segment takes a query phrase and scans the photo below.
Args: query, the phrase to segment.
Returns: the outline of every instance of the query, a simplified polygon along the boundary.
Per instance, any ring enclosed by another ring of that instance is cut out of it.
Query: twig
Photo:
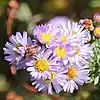
[[[7,28],[7,35],[9,39],[12,34],[12,25],[15,20],[16,20],[17,16],[17,11],[19,7],[19,5],[17,1],[15,0],[11,0],[8,4],[7,12],[8,16],[7,23],[6,22]],[[16,69],[15,65],[11,64],[13,65],[10,65],[10,69],[12,74],[15,75],[16,73]]]
[[[8,4],[7,12],[8,16],[7,23],[7,31],[8,39],[12,34],[12,25],[15,20],[16,20],[17,16],[17,11],[19,7],[19,5],[17,1],[15,0],[11,0]]]
[[[8,4],[8,8],[7,11],[8,15],[8,19],[6,25],[7,23],[7,33],[9,39],[12,34],[12,25],[16,19],[17,17],[17,11],[19,7],[19,3],[15,0],[11,0]],[[26,89],[31,92],[37,92],[37,90],[33,87],[26,83],[22,84],[22,86]],[[15,75],[17,71],[16,72],[16,67],[13,63],[11,66],[10,64],[10,69],[12,74]]]

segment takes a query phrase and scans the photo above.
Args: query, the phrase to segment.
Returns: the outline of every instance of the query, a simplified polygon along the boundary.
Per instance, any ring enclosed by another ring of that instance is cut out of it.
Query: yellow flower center
[[[95,29],[95,33],[98,34],[100,34],[100,27],[96,27]]]
[[[65,48],[59,47],[57,47],[57,49],[56,47],[54,51],[57,56],[61,58],[64,58],[67,52]]]
[[[35,62],[35,67],[39,72],[43,72],[47,70],[49,65],[49,64],[48,60],[42,59],[40,59]]]
[[[51,83],[55,78],[56,74],[55,72],[50,72],[51,78],[52,79],[45,79],[43,80],[47,83]]]
[[[68,68],[67,76],[68,75],[70,79],[75,79],[77,75],[77,71],[76,68],[72,67]]]
[[[64,43],[68,42],[67,41],[67,37],[63,35],[60,37],[60,40]]]
[[[50,41],[51,41],[53,37],[51,33],[42,33],[41,36],[42,41],[45,43],[50,43]]]

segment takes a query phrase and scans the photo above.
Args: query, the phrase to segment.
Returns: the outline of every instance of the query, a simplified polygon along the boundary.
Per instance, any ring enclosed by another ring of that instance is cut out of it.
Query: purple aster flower
[[[89,68],[88,70],[89,66],[85,65],[81,67],[76,66],[78,65],[72,64],[70,64],[66,66],[67,71],[66,75],[67,79],[63,88],[65,92],[66,91],[72,93],[74,93],[72,92],[76,89],[77,90],[78,89],[78,85],[83,85],[85,82],[86,84],[89,79]]]
[[[39,46],[37,45],[37,41],[35,40],[32,41],[30,38],[30,37],[27,36],[27,32],[23,32],[22,36],[20,32],[17,32],[15,36],[13,35],[11,36],[9,40],[11,42],[6,42],[5,47],[6,48],[3,48],[5,56],[5,60],[9,61],[10,63],[16,65],[16,66],[18,69],[23,68],[19,66],[22,64],[26,65],[22,62],[24,62],[26,61],[26,59],[30,59],[34,54],[34,52],[35,54],[37,50],[38,52]]]
[[[66,44],[76,45],[78,45],[76,44],[80,41],[77,39],[77,35],[75,35],[71,34],[66,25],[66,23],[61,23],[63,24],[58,25],[58,27],[60,30],[61,31],[57,34],[53,44],[51,45],[55,45],[55,46],[59,44],[68,45]]]
[[[71,34],[72,36],[76,36],[80,43],[81,41],[83,44],[89,42],[91,39],[90,33],[89,33],[88,29],[84,29],[84,26],[80,25],[76,22],[67,21],[69,22],[67,23],[66,24],[67,32]]]
[[[70,19],[65,16],[58,16],[56,17],[55,17],[48,21],[50,22],[47,23],[50,23],[56,26],[57,27],[60,25],[67,23],[67,21]]]
[[[33,31],[33,34],[38,41],[43,44],[46,44],[46,46],[50,45],[54,39],[56,34],[59,32],[59,28],[58,28],[51,24],[47,24],[43,25],[44,24],[37,26],[36,27]]]
[[[32,82],[32,85],[35,85],[35,87],[38,91],[47,92],[49,94],[53,94],[54,92],[58,93],[64,89],[62,88],[64,84],[65,80],[66,82],[65,78],[66,80],[66,75],[63,73],[67,72],[64,70],[63,71],[55,72],[51,71],[49,72],[50,74],[50,78],[42,78],[38,80],[34,80],[34,78],[32,78],[30,79],[35,82]]]
[[[27,62],[34,58],[34,57],[41,49],[41,47],[36,43],[38,42],[34,40],[32,44],[32,41],[30,41],[30,43],[27,47],[26,49],[25,56],[20,60],[18,64],[16,64],[16,69],[19,70],[17,69],[22,69],[23,68],[24,69],[28,67],[27,65],[26,67],[26,62]]]
[[[13,35],[11,36],[9,40],[11,42],[6,42],[5,47],[6,48],[3,48],[5,56],[6,54],[5,58],[6,60],[12,63],[16,63],[17,61],[17,63],[25,56],[25,52],[27,44],[28,44],[28,39],[30,38],[27,37],[27,33],[25,32],[24,31],[22,36],[20,32],[17,32],[15,36]]]
[[[53,70],[54,71],[59,69],[59,63],[57,63],[57,61],[58,59],[52,56],[52,51],[50,50],[42,50],[41,52],[41,49],[35,57],[34,55],[34,58],[30,61],[25,64],[28,66],[27,71],[30,71],[30,75],[36,79],[40,79],[42,77],[49,77],[50,74],[49,73],[50,70]]]
[[[73,48],[70,44],[63,45],[63,44],[60,45],[59,43],[57,46],[49,48],[53,51],[53,55],[55,56],[65,64],[68,62],[69,57],[72,57],[73,56],[75,52]]]
[[[86,29],[85,30],[83,26],[78,24],[77,22],[73,22],[68,20],[67,23],[63,23],[56,26],[57,27],[58,27],[60,31],[57,35],[56,33],[56,36],[53,42],[50,46],[51,47],[57,46],[60,45],[68,45],[75,46],[80,43],[84,44],[88,42],[89,40],[90,42],[90,37],[91,39],[89,31]]]
[[[83,64],[88,64],[88,61],[92,58],[93,54],[93,47],[89,44],[82,45],[81,42],[80,44],[76,44],[78,45],[73,47],[75,52],[76,53],[72,56],[68,58],[70,59],[68,59],[70,62],[71,64],[72,62],[75,63],[80,67],[82,67]]]

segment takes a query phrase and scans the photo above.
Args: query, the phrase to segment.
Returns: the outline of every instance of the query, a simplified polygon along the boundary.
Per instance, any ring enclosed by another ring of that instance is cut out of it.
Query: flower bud
[[[100,27],[96,27],[94,31],[94,33],[95,37],[100,38]]]
[[[11,73],[14,75],[16,75],[17,72],[16,67],[15,65],[11,65],[10,68]]]
[[[100,24],[100,13],[95,13],[94,16],[94,21],[99,22]]]
[[[84,19],[83,26],[84,24],[84,27],[92,31],[93,31],[94,28],[93,23],[91,19]]]
[[[90,30],[93,31],[94,29],[93,23],[91,19],[83,19],[85,20],[81,19],[79,22],[79,24],[83,25],[85,28]]]
[[[19,7],[19,3],[15,0],[11,0],[8,4],[10,8],[13,8],[18,9]]]
[[[12,91],[8,92],[6,96],[6,100],[15,100],[15,99],[17,95],[16,91]]]
[[[25,99],[21,96],[19,95],[13,100],[23,100]]]

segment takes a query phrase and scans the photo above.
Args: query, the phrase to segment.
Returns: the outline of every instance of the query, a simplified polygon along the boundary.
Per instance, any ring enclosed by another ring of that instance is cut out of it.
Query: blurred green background
[[[17,12],[17,19],[15,20],[14,21],[12,25],[12,34],[15,34],[15,32],[20,31],[20,32],[25,31],[27,31],[31,37],[31,35],[32,30],[35,26],[36,25],[42,23],[44,23],[56,16],[65,16],[76,21],[83,18],[89,18],[93,19],[93,17],[94,13],[99,12],[100,12],[100,0],[18,0],[19,5],[20,4],[19,8]],[[8,13],[7,12],[8,8],[8,4],[10,0],[0,0],[0,100],[8,100],[6,98],[9,91],[16,91],[18,95],[22,96],[24,98],[22,99],[21,98],[15,100],[18,100],[100,100],[100,86],[95,86],[92,84],[90,85],[88,84],[81,87],[80,87],[79,91],[75,91],[73,94],[65,93],[55,94],[51,96],[43,93],[34,93],[27,90],[21,85],[25,82],[26,82],[30,84],[29,79],[28,73],[25,71],[18,71],[16,75],[12,75],[10,71],[10,68],[7,62],[5,60],[4,62],[4,57],[2,48],[3,48],[5,43],[8,39],[7,34],[7,25],[6,25],[8,17]],[[8,99],[10,100],[14,100],[16,99]]]

